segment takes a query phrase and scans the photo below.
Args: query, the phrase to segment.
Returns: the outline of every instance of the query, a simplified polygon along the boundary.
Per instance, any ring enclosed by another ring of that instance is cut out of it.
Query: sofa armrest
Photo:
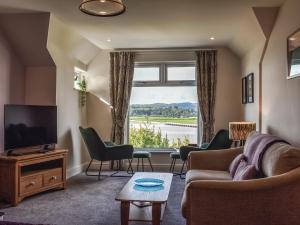
[[[186,216],[190,225],[199,224],[222,224],[225,220],[227,224],[260,225],[271,224],[273,225],[278,224],[283,225],[298,224],[300,220],[300,194],[299,190],[300,186],[300,167],[287,173],[277,176],[259,179],[244,181],[193,181],[186,186]]]
[[[232,149],[212,150],[206,150],[194,152],[190,152],[188,159],[188,169],[194,169],[213,170],[220,170],[224,171],[228,170],[229,166],[232,161],[237,155],[242,153],[243,149],[241,148],[230,148]]]

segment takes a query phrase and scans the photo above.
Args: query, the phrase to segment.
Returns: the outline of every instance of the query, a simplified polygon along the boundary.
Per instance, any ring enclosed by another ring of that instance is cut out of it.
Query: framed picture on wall
[[[255,74],[251,73],[246,77],[247,79],[246,85],[247,87],[247,102],[249,103],[253,103],[254,101],[254,75]]]
[[[243,77],[245,78],[242,78],[242,104],[246,104],[247,102],[247,77]]]
[[[287,44],[288,56],[287,54],[288,62],[288,75],[287,77],[288,79],[298,77],[300,76],[300,29],[299,29],[296,31],[288,37]]]

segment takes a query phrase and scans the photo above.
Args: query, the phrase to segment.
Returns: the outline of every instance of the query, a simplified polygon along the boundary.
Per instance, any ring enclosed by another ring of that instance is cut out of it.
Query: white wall
[[[6,39],[3,34],[1,30],[0,31],[0,90],[0,154],[4,149],[4,104],[14,103],[15,104],[23,104],[25,99],[24,98],[24,67],[19,58],[15,53],[10,44]]]
[[[300,136],[299,132],[300,128],[300,100],[300,77],[288,80],[286,78],[288,74],[287,65],[287,37],[300,28],[300,16],[299,12],[300,4],[300,0],[287,0],[282,7],[280,11],[272,33],[268,45],[263,63],[263,80],[262,84],[263,90],[262,96],[263,98],[262,111],[263,115],[262,122],[262,130],[279,136],[285,139],[296,146],[300,146]]]
[[[69,40],[74,43],[76,43],[81,46],[81,42],[89,42],[75,32],[71,30],[54,17],[51,15],[48,40],[48,49],[56,65],[56,102],[58,109],[58,147],[69,149],[68,174],[70,176],[82,171],[83,168],[89,159],[88,154],[83,144],[79,130],[79,126],[86,126],[87,122],[86,115],[86,108],[81,108],[79,104],[79,92],[73,88],[74,76],[74,67],[82,64],[82,61],[78,59],[78,55],[75,49],[71,48]],[[98,47],[92,46],[93,50]]]
[[[215,114],[215,132],[221,129],[228,129],[229,122],[234,121],[238,121],[242,120],[241,95],[240,75],[241,73],[241,62],[239,58],[230,50],[226,48],[219,48],[218,51],[218,63],[217,82]]]
[[[262,36],[262,40],[258,43],[256,47],[254,48],[243,57],[242,62],[242,68],[243,70],[242,77],[244,77],[251,73],[254,73],[254,103],[248,103],[243,105],[243,109],[244,119],[246,121],[256,122],[258,129],[259,123],[259,64],[261,56],[263,51],[264,45],[264,40]]]
[[[262,125],[262,132],[277,135],[285,139],[296,146],[300,146],[300,137],[299,133],[300,125],[300,105],[299,101],[300,93],[300,78],[290,79],[286,79],[287,75],[287,37],[300,27],[300,16],[299,12],[300,2],[297,0],[287,0],[282,6],[280,10],[272,32],[269,41],[263,61],[262,66]],[[262,53],[264,37],[263,39],[261,29],[254,33],[256,36],[260,36],[260,41],[257,41],[250,52],[243,58],[243,68],[244,74],[252,72],[258,75],[259,61]],[[249,104],[244,107],[245,120],[250,120],[257,121],[259,116],[258,105],[258,76],[255,76],[255,104]]]
[[[25,76],[25,103],[33,105],[56,105],[56,68],[52,66],[46,67],[26,67]]]

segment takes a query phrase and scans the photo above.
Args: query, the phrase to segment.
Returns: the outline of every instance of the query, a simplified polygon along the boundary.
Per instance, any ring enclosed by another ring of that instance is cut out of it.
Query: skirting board
[[[86,163],[82,163],[82,164],[72,168],[68,168],[67,171],[67,179],[68,179],[81,173],[84,172],[87,167],[89,163],[90,162],[84,162]],[[92,164],[90,168],[92,169],[90,170],[97,170],[99,169],[99,165],[101,165],[97,162],[96,162]],[[107,162],[103,164],[103,170],[108,170],[109,168],[109,163]]]
[[[169,172],[170,164],[152,164],[154,171],[161,172]],[[93,170],[97,171],[99,169],[100,163],[96,161],[91,165],[90,169]],[[104,171],[106,170],[110,170],[109,164],[110,163],[106,162],[104,164],[103,162],[103,167],[102,167]],[[150,171],[151,169],[150,165],[146,162],[144,162],[144,165],[145,171]],[[182,164],[175,164],[175,171],[180,171]],[[124,164],[124,170],[127,170],[128,166],[128,164],[126,161]],[[136,163],[132,163],[133,170],[136,171],[136,167],[137,165]],[[142,169],[142,166],[140,162],[139,171],[143,170]]]
[[[67,179],[68,179],[78,174],[79,174],[84,171],[84,170],[88,165],[87,161],[86,163],[84,163],[75,167],[71,168],[68,168],[66,174],[67,172]]]
[[[81,173],[86,169],[89,163],[90,162],[86,162],[82,164],[72,168],[67,169],[67,179],[68,179]],[[170,165],[168,164],[153,164],[154,171],[169,172]],[[99,168],[100,163],[96,161],[91,165],[90,169],[93,170],[97,171]],[[103,163],[103,170],[109,170],[109,164],[110,163],[107,162]],[[149,165],[145,162],[144,167],[146,171],[150,171],[151,169]],[[175,167],[175,171],[179,171],[181,168],[182,164],[176,164]],[[132,163],[133,169],[135,172],[136,168],[136,163]],[[142,168],[141,163],[139,169],[141,172]],[[127,163],[125,163],[125,171],[127,168]]]

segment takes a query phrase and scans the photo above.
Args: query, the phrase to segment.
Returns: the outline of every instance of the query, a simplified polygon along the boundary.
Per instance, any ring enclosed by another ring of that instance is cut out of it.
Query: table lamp
[[[239,146],[244,146],[245,142],[245,141],[247,138],[247,137],[251,132],[256,130],[256,123],[254,122],[230,122],[229,125],[229,138],[235,142],[239,142]]]

